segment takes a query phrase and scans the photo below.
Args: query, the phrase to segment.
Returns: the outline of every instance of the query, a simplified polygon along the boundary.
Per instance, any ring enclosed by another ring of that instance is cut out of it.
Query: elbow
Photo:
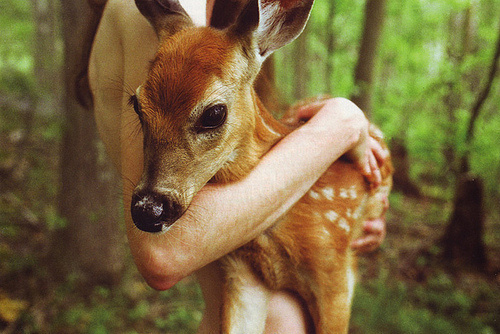
[[[140,273],[143,277],[148,285],[154,289],[162,291],[172,288],[178,282],[191,274],[198,268],[197,257],[193,256],[191,250],[171,243],[168,235],[155,235],[138,231],[132,228],[128,234],[129,240],[129,244],[134,261]]]
[[[159,267],[148,265],[149,266],[139,265],[138,266],[139,271],[145,280],[148,285],[152,288],[156,290],[161,291],[167,290],[171,288],[186,276],[181,275],[171,270],[167,267]]]
[[[171,288],[177,283],[181,280],[173,277],[164,276],[160,277],[144,276],[146,283],[152,288],[158,291],[163,291],[167,290]]]
[[[182,269],[182,265],[163,255],[165,254],[157,254],[146,258],[138,257],[134,258],[139,271],[149,286],[154,289],[160,291],[168,290],[185,277],[188,276]]]

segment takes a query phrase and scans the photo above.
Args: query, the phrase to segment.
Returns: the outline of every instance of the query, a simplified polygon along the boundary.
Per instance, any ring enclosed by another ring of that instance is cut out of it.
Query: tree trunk
[[[469,86],[468,80],[459,79],[459,72],[457,71],[457,76],[450,78],[446,85],[447,87],[447,93],[444,97],[444,103],[447,114],[447,121],[443,126],[443,130],[447,133],[442,152],[446,162],[442,173],[453,173],[453,175],[460,173],[460,155],[456,153],[455,144],[457,133],[457,129],[456,125],[457,119],[457,111],[462,106],[463,101],[462,87],[466,81]],[[447,55],[454,68],[461,68],[465,59],[473,50],[474,25],[471,19],[472,3],[463,11],[450,15],[448,33]],[[478,87],[477,82],[472,87]]]
[[[394,137],[391,143],[391,153],[395,171],[393,175],[394,189],[403,193],[408,196],[415,197],[420,197],[420,190],[410,178],[410,164],[411,164],[405,142],[403,137]]]
[[[58,36],[56,0],[31,0],[35,31],[35,35],[33,47],[34,51],[34,71],[37,87],[37,102],[38,106],[37,111],[45,113],[56,113],[60,111],[60,100],[59,87],[61,87],[60,73],[58,67],[58,57],[53,56],[57,54],[56,47]]]
[[[306,27],[300,36],[295,40],[294,45],[294,64],[293,62],[294,70],[294,88],[293,95],[295,100],[299,100],[303,99],[308,96],[307,89],[307,85],[309,77],[308,64],[307,65],[308,53],[308,48],[307,41],[309,28],[306,25]]]
[[[61,185],[59,201],[59,212],[66,221],[66,227],[55,231],[50,260],[56,278],[63,279],[69,274],[77,274],[82,283],[90,285],[101,284],[111,285],[118,280],[123,266],[123,256],[122,233],[119,222],[121,218],[118,203],[119,193],[116,178],[109,163],[104,157],[103,148],[99,143],[91,107],[92,103],[85,75],[92,41],[101,14],[102,7],[79,0],[61,0],[65,52],[63,105],[65,120],[61,157]]]
[[[334,85],[335,81],[333,79],[332,75],[334,70],[333,63],[333,59],[332,59],[335,49],[336,40],[335,37],[335,32],[332,26],[334,21],[335,13],[335,1],[329,1],[329,8],[327,20],[326,32],[327,36],[326,40],[327,48],[326,71],[327,89],[327,93],[333,94],[334,90]]]
[[[484,243],[482,239],[484,228],[483,197],[483,185],[480,178],[476,178],[468,174],[462,174],[458,182],[454,203],[454,209],[449,223],[442,239],[443,247],[443,258],[450,264],[456,267],[463,266],[480,270],[484,270],[487,264],[487,260]]]
[[[385,17],[386,0],[367,0],[365,7],[365,18],[364,29],[361,42],[358,59],[355,71],[355,83],[358,91],[350,98],[368,115],[371,113],[372,105],[371,97],[372,97],[373,76],[378,46],[382,30]]]
[[[475,123],[486,100],[491,90],[494,79],[498,71],[500,55],[500,25],[499,28],[495,51],[485,85],[478,95],[471,109],[471,116],[467,130],[465,143],[467,148],[461,160],[460,172],[458,178],[455,199],[451,218],[444,235],[442,239],[444,259],[453,265],[463,265],[481,270],[485,270],[487,265],[487,258],[484,244],[482,238],[484,227],[483,196],[484,189],[481,179],[472,175],[469,170],[470,151],[470,147],[473,136]]]

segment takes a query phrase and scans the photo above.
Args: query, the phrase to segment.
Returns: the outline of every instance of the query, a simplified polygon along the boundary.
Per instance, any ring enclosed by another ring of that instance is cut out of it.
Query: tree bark
[[[444,260],[453,265],[461,265],[471,267],[480,270],[485,270],[488,262],[484,244],[482,239],[484,227],[483,196],[484,191],[482,181],[479,177],[474,177],[470,172],[469,162],[470,156],[470,147],[473,136],[474,126],[482,108],[491,90],[495,76],[498,71],[498,64],[500,57],[500,25],[499,28],[495,51],[488,74],[486,82],[483,88],[478,95],[471,109],[471,116],[468,127],[466,137],[466,145],[467,149],[462,157],[460,172],[458,178],[454,204],[452,214],[448,226],[442,239]]]
[[[367,0],[365,7],[365,20],[364,27],[357,64],[355,70],[355,84],[357,88],[356,92],[351,98],[368,116],[371,112],[372,108],[372,100],[373,77],[378,46],[383,26],[385,15],[386,0]]]
[[[294,45],[294,60],[293,64],[294,68],[294,89],[293,94],[295,100],[299,100],[303,99],[308,96],[307,89],[307,85],[309,77],[308,65],[307,64],[308,54],[307,37],[309,29],[306,25],[306,27],[300,36],[295,40]]]
[[[91,109],[92,101],[85,75],[93,36],[100,18],[102,7],[99,3],[76,0],[63,0],[61,3],[65,52],[63,105],[65,119],[61,153],[61,186],[59,200],[59,212],[66,222],[66,227],[55,231],[50,257],[52,271],[57,278],[64,279],[70,274],[76,274],[85,285],[103,284],[110,285],[118,281],[123,265],[123,256],[122,233],[119,222],[121,218],[118,203],[119,193],[116,178],[108,161],[104,156],[102,144],[100,148],[93,116]]]
[[[488,75],[487,80],[483,89],[479,94],[471,110],[471,117],[468,128],[466,136],[466,144],[469,145],[473,137],[475,123],[480,113],[480,111],[490,92],[495,78],[498,71],[500,55],[500,25],[498,30],[499,34],[497,38],[496,47]]]
[[[464,172],[459,178],[454,203],[454,209],[442,240],[443,246],[443,256],[445,261],[455,267],[464,267],[473,268],[481,271],[485,270],[487,263],[487,258],[484,244],[482,239],[484,228],[483,195],[483,184],[481,178],[476,178]]]
[[[35,34],[33,46],[34,54],[34,71],[37,87],[37,97],[38,111],[49,113],[60,112],[60,106],[58,102],[60,100],[59,87],[61,87],[60,72],[58,69],[58,57],[54,57],[56,54],[56,47],[58,36],[56,0],[31,0],[35,30]]]
[[[335,32],[332,27],[335,15],[335,1],[329,1],[329,7],[327,21],[326,32],[327,36],[326,40],[327,48],[326,72],[327,78],[327,93],[332,94],[334,90],[334,82],[332,75],[334,70],[332,57],[334,53],[336,41],[335,36]]]
[[[411,163],[407,149],[407,146],[403,137],[394,137],[391,143],[391,154],[395,172],[394,171],[393,177],[394,189],[401,192],[406,195],[417,198],[421,196],[420,190],[415,183],[411,180],[410,175],[410,167]]]

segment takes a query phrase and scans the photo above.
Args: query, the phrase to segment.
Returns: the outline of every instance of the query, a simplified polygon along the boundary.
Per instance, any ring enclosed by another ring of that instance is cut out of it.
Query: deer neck
[[[221,183],[232,182],[242,178],[246,175],[256,166],[263,155],[271,149],[274,145],[292,130],[274,118],[265,107],[257,95],[253,87],[250,92],[251,96],[251,110],[245,111],[255,115],[252,132],[248,138],[240,142],[231,155],[226,163],[218,172],[211,181]]]

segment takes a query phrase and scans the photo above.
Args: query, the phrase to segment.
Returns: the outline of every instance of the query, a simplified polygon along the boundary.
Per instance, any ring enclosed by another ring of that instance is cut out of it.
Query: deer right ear
[[[163,37],[172,35],[178,31],[179,31],[193,25],[191,18],[180,4],[178,0],[135,0],[136,5],[141,13],[151,24],[160,39]]]
[[[314,0],[249,0],[231,29],[239,35],[249,35],[256,40],[258,48],[258,53],[262,60],[278,49],[294,40],[303,30],[308,20]]]

